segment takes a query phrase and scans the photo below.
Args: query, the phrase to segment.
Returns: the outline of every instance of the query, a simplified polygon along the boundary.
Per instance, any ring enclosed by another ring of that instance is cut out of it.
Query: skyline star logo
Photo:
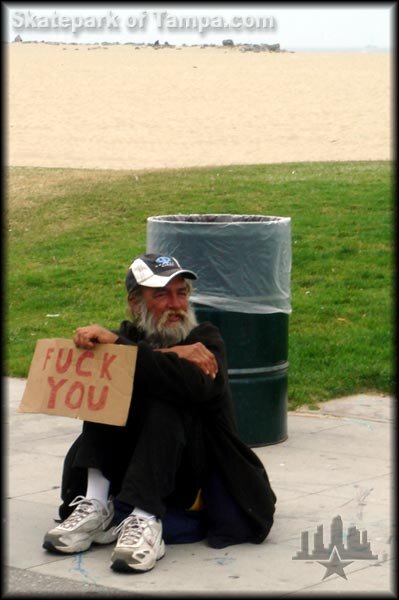
[[[323,525],[319,525],[316,532],[313,537],[314,541],[314,547],[311,553],[309,551],[309,531],[301,531],[301,549],[291,560],[305,560],[319,563],[327,569],[322,579],[323,580],[334,574],[336,574],[345,579],[347,579],[344,569],[356,560],[378,560],[378,555],[372,554],[370,543],[367,539],[367,530],[360,532],[355,525],[348,526],[346,537],[346,547],[343,541],[343,525],[342,518],[338,515],[332,519],[330,530],[330,543],[328,547],[324,547],[323,534]]]

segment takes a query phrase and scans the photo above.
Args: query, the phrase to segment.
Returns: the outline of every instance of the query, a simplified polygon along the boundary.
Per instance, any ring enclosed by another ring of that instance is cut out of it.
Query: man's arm
[[[179,356],[179,358],[183,358],[191,362],[202,370],[207,375],[215,379],[218,369],[218,365],[214,354],[201,342],[197,342],[187,345],[154,350],[158,352],[173,352]],[[76,328],[73,340],[76,346],[83,349],[93,349],[96,343],[108,343],[112,344],[117,342],[119,336],[111,331],[97,324]]]

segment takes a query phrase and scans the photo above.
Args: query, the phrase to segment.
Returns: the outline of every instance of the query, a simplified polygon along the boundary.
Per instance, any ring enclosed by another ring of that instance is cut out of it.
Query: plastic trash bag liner
[[[147,219],[147,253],[161,252],[176,257],[183,267],[194,271],[198,276],[198,280],[194,282],[194,292],[191,297],[193,302],[222,310],[249,313],[272,313],[276,312],[291,313],[290,292],[291,270],[291,221],[290,217],[224,214],[179,214],[175,215],[152,216]]]

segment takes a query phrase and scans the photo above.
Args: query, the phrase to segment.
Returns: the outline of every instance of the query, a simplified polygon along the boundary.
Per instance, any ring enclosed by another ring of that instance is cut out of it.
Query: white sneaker
[[[145,518],[132,514],[123,521],[113,530],[117,533],[120,532],[117,543],[111,557],[111,568],[116,571],[129,572],[143,572],[151,570],[155,565],[157,560],[161,559],[165,553],[165,546],[162,536],[162,522],[155,517]]]
[[[111,543],[115,541],[117,537],[115,529],[111,524],[114,513],[113,504],[110,499],[106,508],[100,501],[93,499],[88,499],[82,496],[77,496],[68,506],[77,506],[69,517],[56,527],[47,532],[44,538],[43,544],[43,548],[52,552],[71,553],[81,552],[89,549],[92,543],[105,544]]]

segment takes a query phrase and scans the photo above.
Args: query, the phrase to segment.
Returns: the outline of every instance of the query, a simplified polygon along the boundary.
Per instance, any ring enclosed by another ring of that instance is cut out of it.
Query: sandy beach
[[[238,48],[210,47],[183,47],[155,49],[147,46],[121,45],[101,46],[31,43],[6,44],[7,164],[13,166],[131,169],[196,167],[194,166],[312,161],[392,160],[392,80],[391,57],[389,53],[340,53],[240,52]]]

